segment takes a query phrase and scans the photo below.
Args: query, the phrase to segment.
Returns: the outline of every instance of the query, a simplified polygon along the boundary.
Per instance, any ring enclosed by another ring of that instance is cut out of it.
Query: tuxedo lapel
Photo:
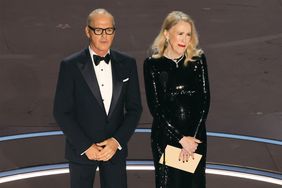
[[[112,50],[110,54],[111,56],[112,73],[113,83],[113,91],[111,103],[109,112],[108,116],[110,117],[112,113],[113,112],[121,93],[123,83],[121,77],[120,79],[120,75],[121,67],[120,67],[118,59],[113,51]]]
[[[82,60],[77,64],[79,69],[81,72],[85,80],[91,91],[95,97],[98,102],[100,107],[104,110],[105,110],[100,91],[98,83],[94,69],[93,65],[88,48],[84,52]]]

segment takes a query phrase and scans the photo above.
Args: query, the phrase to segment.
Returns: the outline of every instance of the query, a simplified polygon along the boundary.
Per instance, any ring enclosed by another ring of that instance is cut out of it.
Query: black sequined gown
[[[157,58],[147,58],[144,63],[144,72],[145,86],[148,106],[153,117],[152,131],[151,138],[151,143],[155,168],[155,176],[156,188],[205,188],[206,184],[205,178],[206,146],[206,132],[205,123],[209,109],[210,99],[208,76],[206,60],[204,54],[199,57],[194,57],[193,61],[189,61],[187,65],[184,65],[185,56],[177,64],[172,60],[165,57]],[[168,144],[182,148],[178,141],[184,136],[193,136],[197,131],[196,138],[204,142],[199,145],[196,152],[202,154],[203,156],[194,174],[172,168],[158,163],[160,157],[163,153],[166,146]]]

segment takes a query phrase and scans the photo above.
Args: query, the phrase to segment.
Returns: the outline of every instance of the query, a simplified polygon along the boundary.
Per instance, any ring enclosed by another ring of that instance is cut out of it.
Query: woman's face
[[[183,21],[178,22],[178,23],[168,30],[165,30],[164,34],[168,42],[168,44],[165,54],[169,56],[169,58],[177,58],[183,55],[186,50],[189,43],[190,43],[191,37],[191,24],[187,22]]]

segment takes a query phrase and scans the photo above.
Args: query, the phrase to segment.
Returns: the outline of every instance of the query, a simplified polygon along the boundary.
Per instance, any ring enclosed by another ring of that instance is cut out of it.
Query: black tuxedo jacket
[[[94,143],[100,142],[106,139],[113,137],[121,144],[122,150],[118,150],[111,160],[113,162],[126,159],[127,153],[127,144],[136,127],[140,117],[142,109],[140,95],[138,77],[135,59],[114,50],[110,51],[112,69],[113,87],[113,93],[109,113],[107,116],[103,103],[88,47],[82,51],[72,55],[61,62],[54,103],[54,116],[58,124],[66,137],[66,158],[71,161],[79,163],[94,163],[97,161],[89,161],[86,155],[80,155],[85,151]]]

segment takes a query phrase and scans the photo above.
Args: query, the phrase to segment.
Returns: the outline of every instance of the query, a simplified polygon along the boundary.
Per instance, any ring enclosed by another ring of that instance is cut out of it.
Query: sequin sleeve
[[[154,66],[153,65],[152,59],[149,58],[145,60],[143,69],[144,71],[145,88],[147,100],[147,103],[150,111],[153,118],[157,120],[169,134],[175,141],[179,142],[179,141],[183,136],[176,128],[176,127],[172,125],[168,118],[167,114],[165,112],[164,107],[161,103],[160,92],[161,89],[160,84],[157,80],[156,75],[157,74]]]
[[[196,64],[197,68],[196,75],[197,73],[197,79],[196,83],[197,83],[200,96],[199,113],[199,115],[197,121],[196,120],[197,125],[196,130],[194,136],[196,137],[201,134],[204,128],[207,117],[209,111],[210,103],[210,91],[207,66],[206,58],[204,54],[202,54],[200,59],[198,60]]]

